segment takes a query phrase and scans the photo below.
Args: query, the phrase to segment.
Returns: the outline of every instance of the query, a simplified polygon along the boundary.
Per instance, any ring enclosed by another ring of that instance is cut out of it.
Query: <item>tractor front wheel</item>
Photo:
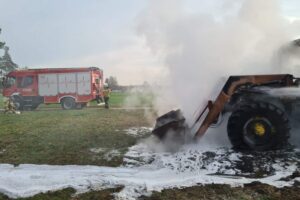
[[[270,103],[262,102],[255,102],[251,103],[245,103],[241,105],[233,112],[228,121],[227,130],[229,138],[232,144],[234,149],[243,150],[255,150],[262,151],[269,150],[280,149],[287,145],[290,131],[289,122],[288,118],[284,111],[278,107]]]

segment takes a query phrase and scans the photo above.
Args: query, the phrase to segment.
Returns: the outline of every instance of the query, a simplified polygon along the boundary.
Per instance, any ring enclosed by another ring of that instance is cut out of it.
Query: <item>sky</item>
[[[144,12],[147,5],[147,0],[91,0],[87,1],[83,0],[0,0],[0,27],[2,30],[0,37],[0,41],[5,41],[10,48],[10,53],[14,61],[21,67],[26,66],[30,68],[65,67],[97,66],[103,69],[106,77],[111,76],[115,76],[121,85],[141,84],[145,81],[153,83],[158,75],[165,72],[161,70],[163,64],[162,60],[149,49],[145,43],[144,38],[140,36],[137,32],[138,21],[140,14]],[[217,16],[220,11],[216,3],[221,0],[202,1],[196,0],[184,0],[187,11],[198,13],[216,13]],[[281,14],[286,18],[292,21],[300,18],[300,1],[296,0],[280,0]],[[222,0],[225,1],[235,1],[233,0]]]

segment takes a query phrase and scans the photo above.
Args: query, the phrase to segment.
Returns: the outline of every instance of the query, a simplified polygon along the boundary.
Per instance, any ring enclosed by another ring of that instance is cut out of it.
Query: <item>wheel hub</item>
[[[266,128],[265,127],[262,123],[258,122],[254,124],[254,133],[259,136],[264,136],[266,132]]]
[[[264,117],[260,117],[256,116],[257,117],[250,118],[246,123],[244,126],[243,131],[243,136],[245,143],[249,145],[250,146],[257,146],[267,144],[272,136],[274,132],[273,131],[273,127],[271,123],[268,119]]]

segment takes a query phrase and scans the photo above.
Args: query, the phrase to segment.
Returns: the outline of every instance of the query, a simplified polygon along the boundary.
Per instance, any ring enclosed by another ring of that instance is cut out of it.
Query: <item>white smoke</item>
[[[195,111],[202,109],[209,99],[214,100],[219,93],[229,75],[277,73],[285,71],[278,66],[274,67],[274,61],[277,55],[275,52],[283,45],[291,40],[291,34],[289,31],[289,22],[284,19],[280,14],[278,3],[276,0],[253,0],[235,1],[212,1],[219,8],[221,13],[227,13],[217,17],[215,13],[209,14],[190,12],[185,8],[186,1],[176,0],[150,0],[145,10],[139,17],[139,23],[138,30],[139,34],[145,37],[147,44],[152,50],[154,54],[158,55],[164,60],[165,66],[169,71],[168,76],[164,78],[168,85],[168,89],[164,96],[162,92],[158,98],[171,105],[177,104],[183,111],[185,116],[190,124],[193,123]],[[197,2],[201,6],[201,0]],[[165,110],[167,106],[162,106]]]

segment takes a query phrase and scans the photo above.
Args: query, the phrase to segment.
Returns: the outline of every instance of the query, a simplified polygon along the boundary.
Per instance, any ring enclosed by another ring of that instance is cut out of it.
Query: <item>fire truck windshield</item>
[[[9,88],[15,84],[16,80],[16,78],[14,77],[6,77],[3,82],[3,84],[5,88]]]

